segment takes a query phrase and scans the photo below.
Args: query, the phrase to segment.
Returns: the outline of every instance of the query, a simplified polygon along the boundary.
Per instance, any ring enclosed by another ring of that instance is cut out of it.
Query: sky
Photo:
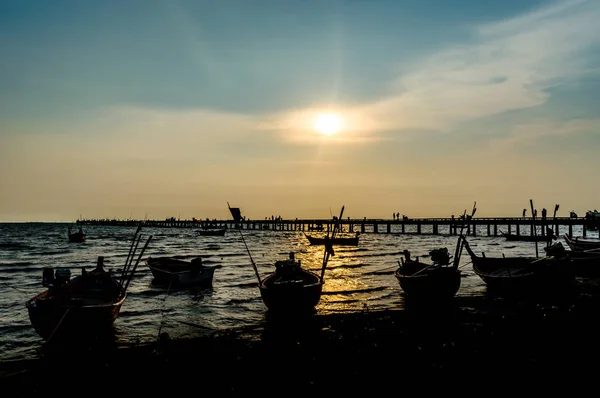
[[[80,218],[159,219],[230,218],[227,202],[248,218],[328,218],[345,206],[344,218],[391,218],[395,212],[412,217],[447,217],[469,211],[477,201],[477,217],[520,216],[532,199],[536,208],[560,206],[557,216],[600,208],[600,0],[223,0],[215,1],[141,0],[88,2],[75,0],[0,0],[0,221],[74,221]]]

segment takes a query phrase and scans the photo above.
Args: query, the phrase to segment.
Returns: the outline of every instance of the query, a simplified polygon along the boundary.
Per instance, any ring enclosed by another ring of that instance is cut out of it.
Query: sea
[[[193,338],[237,328],[260,326],[266,320],[267,310],[261,298],[253,263],[261,277],[273,271],[275,261],[286,259],[292,250],[305,268],[320,273],[325,252],[322,246],[311,246],[302,231],[247,230],[229,229],[224,236],[202,236],[193,228],[158,228],[142,227],[141,238],[133,263],[135,273],[128,289],[128,295],[113,326],[115,344],[120,347],[156,342],[161,333],[166,333],[172,338]],[[118,273],[125,265],[137,226],[83,226],[88,241],[81,243],[69,243],[67,237],[68,223],[0,223],[0,361],[15,361],[39,358],[44,341],[31,326],[25,302],[45,289],[42,284],[42,272],[45,267],[70,267],[75,277],[83,266],[93,270],[99,256],[103,256],[105,267]],[[405,308],[405,297],[394,274],[405,249],[426,261],[430,250],[446,247],[453,255],[458,239],[456,235],[434,235],[423,226],[422,235],[408,228],[403,233],[393,225],[390,233],[376,233],[368,230],[361,234],[358,246],[334,246],[335,254],[329,258],[325,272],[323,293],[316,310],[317,314],[324,314]],[[183,259],[202,258],[204,264],[222,266],[215,271],[212,287],[173,289],[156,285],[144,260],[149,257],[176,256]],[[487,227],[483,226],[467,238],[474,251],[491,256],[536,256],[536,244],[527,242],[507,242],[503,236],[487,236]],[[460,258],[459,266],[462,271],[462,281],[457,296],[479,296],[487,294],[485,285],[472,269],[468,255],[465,251]],[[582,231],[575,227],[572,235],[581,237]],[[543,256],[543,243],[538,243],[537,252]],[[588,238],[598,237],[598,232],[588,232]],[[563,226],[560,234],[567,232],[567,227]],[[142,254],[142,248],[147,241],[147,247]]]

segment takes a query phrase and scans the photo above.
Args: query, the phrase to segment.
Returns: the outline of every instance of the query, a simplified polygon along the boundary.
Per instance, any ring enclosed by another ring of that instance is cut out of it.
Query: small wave
[[[338,291],[331,291],[325,292],[325,291],[321,294],[326,295],[349,295],[359,293],[370,293],[380,291],[384,291],[388,289],[388,287],[386,286],[382,286],[378,287],[375,287],[363,289],[342,290]]]
[[[0,248],[3,249],[9,250],[13,250],[17,251],[18,250],[27,250],[34,249],[34,247],[33,246],[22,243],[15,243],[9,242],[3,243],[5,242],[0,242]]]

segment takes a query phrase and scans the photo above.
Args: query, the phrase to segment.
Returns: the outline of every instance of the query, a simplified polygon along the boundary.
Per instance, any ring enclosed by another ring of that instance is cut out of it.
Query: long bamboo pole
[[[125,284],[124,288],[124,292],[126,292],[129,285],[142,256],[151,240],[153,236],[151,235],[150,235],[147,240],[139,255],[137,260],[133,268],[129,273],[126,284]]]
[[[255,274],[257,277],[259,285],[263,284],[262,283],[257,267],[253,259],[249,249],[247,245],[243,235],[241,229],[239,229],[240,235],[244,244],[251,261],[251,263],[255,272]]]
[[[327,237],[330,241],[325,243],[324,258],[320,278],[322,284],[324,280],[324,275],[327,264],[329,257],[333,251],[333,241],[341,223],[341,219],[342,219],[345,206],[342,206],[339,217],[336,221],[332,232],[331,237]]]
[[[532,228],[533,236],[536,236],[535,216],[533,201],[534,200],[530,199],[530,204],[532,215],[532,222],[533,230]],[[539,257],[538,243],[537,240],[533,239],[535,240],[535,247],[536,257]]]
[[[464,235],[463,235],[465,223],[464,222],[461,226],[461,230],[459,236],[457,240],[457,244],[455,249],[455,253],[454,257],[453,264],[454,267],[458,267],[463,247],[464,243]],[[468,222],[470,223],[472,220],[477,209],[476,208],[476,200],[473,205],[473,206],[470,218]],[[465,215],[466,213],[466,208],[464,213]]]

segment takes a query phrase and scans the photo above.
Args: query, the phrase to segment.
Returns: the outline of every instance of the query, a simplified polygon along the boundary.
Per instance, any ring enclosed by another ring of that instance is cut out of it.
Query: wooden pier
[[[555,235],[560,236],[566,233],[573,237],[573,227],[578,226],[582,227],[584,238],[590,229],[589,221],[582,217],[578,218],[564,217],[549,218],[513,217],[495,217],[491,218],[474,218],[466,222],[457,218],[414,218],[393,220],[385,219],[341,219],[341,229],[346,232],[402,234],[458,235],[463,227],[463,234],[474,236],[481,234],[489,236],[498,236],[505,233],[532,235],[535,228],[537,234],[545,234],[546,227],[552,228]],[[328,232],[332,230],[335,222],[333,219],[297,219],[289,220],[279,219],[249,220],[245,219],[240,221],[228,220],[177,220],[172,218],[165,220],[110,220],[106,219],[92,220],[77,220],[78,225],[131,226],[135,226],[142,222],[147,227],[164,228],[221,228],[249,230],[295,231],[319,231]]]

